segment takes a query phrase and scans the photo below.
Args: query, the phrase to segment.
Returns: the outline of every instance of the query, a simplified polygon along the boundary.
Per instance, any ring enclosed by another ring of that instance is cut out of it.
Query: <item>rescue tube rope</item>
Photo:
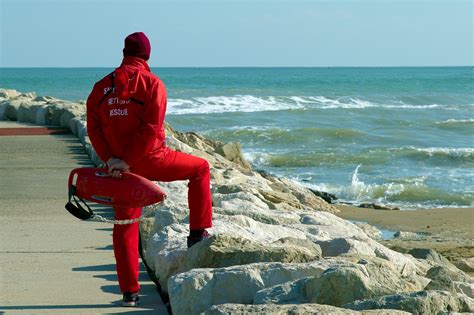
[[[88,219],[84,221],[97,222],[101,222],[108,223],[116,225],[124,225],[136,223],[140,221],[143,217],[143,215],[137,218],[132,219],[120,220],[111,220],[101,216],[101,215],[94,214]]]
[[[94,222],[102,222],[112,224],[120,225],[124,225],[136,223],[140,221],[144,218],[144,214],[139,217],[133,219],[117,220],[111,220],[97,214],[93,214],[90,218],[85,220],[85,221]],[[176,206],[172,201],[167,198],[166,198],[160,203],[167,204],[171,207],[176,207]]]

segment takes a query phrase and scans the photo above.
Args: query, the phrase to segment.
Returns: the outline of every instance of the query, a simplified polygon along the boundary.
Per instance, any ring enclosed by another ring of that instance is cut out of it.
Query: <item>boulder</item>
[[[230,142],[228,143],[219,145],[215,150],[216,153],[221,155],[230,161],[231,161],[241,166],[246,169],[250,169],[251,168],[250,164],[246,161],[242,154],[241,147],[239,143]]]
[[[72,108],[67,108],[61,115],[59,119],[60,126],[70,129],[73,134],[72,128],[71,130],[70,126],[70,123],[73,118],[79,117],[84,113],[81,110]]]
[[[0,101],[0,121],[6,119],[5,112],[6,107],[8,103],[9,102],[4,101]]]
[[[312,189],[309,189],[312,193],[324,200],[328,203],[331,204],[335,202],[338,198],[333,194],[325,192]]]
[[[145,217],[141,219],[139,227],[140,231],[140,245],[142,249],[143,258],[144,257],[146,257],[146,252],[147,248],[146,243],[150,236],[152,232],[154,224],[154,218],[149,218]]]
[[[463,272],[459,270],[456,266],[443,256],[434,250],[432,249],[419,248],[415,248],[408,251],[408,254],[412,255],[415,258],[426,261],[430,266],[430,268],[434,266],[442,266],[447,268],[451,270],[455,273],[459,273],[464,274]]]
[[[464,258],[454,262],[454,265],[459,269],[465,272],[474,273],[474,257],[470,257],[468,258]]]
[[[240,192],[224,194],[214,193],[213,195],[214,213],[222,214],[231,216],[234,215],[245,215],[257,221],[264,223],[277,225],[284,224],[299,224],[300,216],[296,213],[285,211],[271,210],[268,205],[255,195],[251,193],[241,191]]]
[[[221,264],[220,259],[227,255],[225,262],[229,265],[236,265],[245,260],[251,261],[251,257],[263,259],[280,257],[288,260],[293,259],[305,260],[309,257],[320,257],[316,252],[318,247],[308,242],[304,243],[306,247],[296,241],[284,243],[275,243],[283,238],[306,239],[305,234],[297,230],[276,225],[265,224],[242,215],[224,216],[214,214],[213,226],[209,231],[216,238],[232,242],[228,236],[241,238],[240,244],[252,244],[245,256],[239,255],[239,251],[243,252],[246,250],[238,247],[239,242],[234,240],[234,246],[231,252],[225,252],[225,248],[219,250],[215,249],[206,249],[214,243],[211,241],[198,243],[188,251],[186,245],[186,238],[189,232],[187,216],[180,222],[165,226],[154,234],[147,243],[150,248],[147,252],[154,258],[154,269],[162,287],[166,292],[166,280],[176,273],[185,271],[191,267],[200,267],[194,261],[193,251],[198,255],[198,249],[211,251],[216,250],[215,256],[208,257],[214,259],[210,261],[205,257],[199,257],[205,262],[214,266]],[[160,219],[163,215],[159,210],[156,214],[155,226],[159,225]],[[264,246],[271,247],[273,242],[275,248],[269,249],[262,257]],[[291,258],[296,252],[307,255],[300,258]],[[219,245],[218,240],[213,244]],[[284,254],[285,250],[288,250],[288,254]],[[284,247],[283,250],[277,247]],[[165,217],[170,215],[165,213]],[[260,248],[260,253],[256,248]]]
[[[82,120],[81,118],[77,117],[76,117],[69,120],[69,124],[70,125],[66,126],[71,132],[73,134],[77,137],[79,136],[79,124]]]
[[[19,96],[21,94],[17,91],[12,89],[0,89],[0,98],[7,99],[9,99],[14,98]]]
[[[27,94],[20,94],[13,98],[10,98],[6,99],[2,102],[4,110],[4,118],[15,121],[18,120],[18,111],[21,105],[28,107],[29,106],[30,106],[35,95],[31,93]]]
[[[212,269],[193,269],[184,273],[180,273],[170,278],[167,285],[172,309],[174,314],[197,314],[208,309],[213,305],[227,303],[250,304],[253,302],[253,298],[256,292],[264,288],[321,273],[328,268],[329,263],[325,261],[316,261],[318,262],[292,264],[274,263],[259,263]]]
[[[321,250],[319,246],[307,240],[297,239],[289,237],[280,239],[269,244],[265,244],[227,234],[219,234],[197,244],[192,247],[187,251],[183,266],[184,270],[189,270],[195,268],[212,268],[223,267],[260,262],[274,262],[293,263],[314,261],[321,258]]]
[[[37,111],[36,112],[36,118],[35,120],[36,124],[42,125],[46,125],[46,118],[48,110],[48,106],[46,105],[42,105],[44,106],[39,107]]]
[[[313,303],[326,304],[338,306],[357,300],[372,298],[378,296],[398,293],[403,292],[416,291],[422,289],[419,283],[407,281],[409,280],[402,277],[393,265],[386,261],[376,259],[366,264],[358,264],[351,267],[346,267],[333,269],[329,269],[320,275],[309,280],[306,284],[306,294],[309,301]]]
[[[22,103],[22,102],[18,100],[14,100],[5,104],[4,111],[4,117],[5,117],[10,120],[15,121],[17,120],[17,114],[18,110]]]
[[[392,207],[380,204],[368,203],[363,203],[358,206],[361,208],[366,208],[378,210],[400,210],[400,208],[396,207]]]
[[[22,122],[36,123],[36,117],[38,109],[42,108],[43,104],[39,103],[35,102],[37,103],[26,103],[28,104],[22,103],[17,110],[17,121]]]
[[[50,96],[38,96],[32,101],[43,102],[48,103],[55,100],[59,100],[55,98]]]
[[[419,238],[419,235],[417,233],[413,232],[402,231],[398,231],[394,233],[393,237],[397,239],[415,239]]]
[[[470,302],[469,298],[463,296],[455,295],[446,291],[417,291],[419,292],[404,293],[379,297],[371,299],[352,302],[344,305],[342,307],[355,310],[384,309],[393,309],[400,310],[416,314],[437,314],[447,312],[472,312],[472,299]]]
[[[291,207],[293,207],[297,209],[301,209],[302,205],[296,197],[292,194],[288,192],[274,191],[273,190],[267,191],[263,190],[259,190],[259,192],[263,197],[266,201],[272,204],[278,204],[285,203],[289,205]]]
[[[45,114],[44,118],[46,126],[47,125],[60,125],[60,120],[61,116],[65,110],[64,106],[60,105],[48,105]]]
[[[254,303],[273,303],[277,304],[296,303],[311,303],[326,304],[335,306],[339,306],[356,300],[370,298],[377,296],[408,291],[416,291],[424,288],[424,283],[415,278],[407,277],[402,277],[393,264],[381,259],[373,258],[360,259],[358,263],[354,263],[348,262],[344,265],[326,269],[323,273],[315,276],[297,280],[293,282],[281,284],[274,287],[259,291],[254,298]]]
[[[280,305],[270,304],[256,305],[234,304],[221,304],[219,305],[215,305],[211,307],[202,314],[207,315],[217,315],[240,314],[257,314],[261,315],[265,314],[282,315],[292,314],[296,315],[317,314],[361,314],[385,315],[396,314],[411,314],[409,313],[397,310],[383,310],[355,311],[327,305],[315,304],[292,304]]]
[[[432,280],[430,282],[425,288],[425,290],[444,290],[452,292],[457,292],[455,283],[458,282],[465,283],[467,285],[472,282],[471,278],[465,274],[461,271],[455,268],[449,268],[445,266],[435,266],[428,270],[426,277]]]
[[[302,209],[309,211],[313,210],[323,211],[331,213],[337,213],[340,211],[333,206],[329,204],[321,198],[315,195],[309,188],[305,187],[299,183],[289,179],[285,178],[274,178],[273,181],[272,188],[275,190],[279,190],[285,192],[289,192],[297,198],[302,205]]]

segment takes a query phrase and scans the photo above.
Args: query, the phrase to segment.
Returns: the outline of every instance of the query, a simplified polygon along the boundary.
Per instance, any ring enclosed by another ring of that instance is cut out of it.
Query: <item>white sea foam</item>
[[[268,159],[269,155],[268,153],[258,152],[250,152],[247,151],[243,152],[244,157],[247,161],[253,165],[264,165],[268,163]]]
[[[170,99],[168,103],[169,113],[178,115],[187,114],[201,114],[212,113],[235,112],[253,112],[274,111],[296,109],[301,109],[305,107],[289,98],[265,97],[257,97],[249,95],[237,95],[235,96],[224,96],[202,97],[197,97],[190,100],[176,99]]]
[[[338,198],[339,202],[360,203],[368,203],[385,204],[391,206],[397,206],[406,209],[429,208],[435,208],[443,206],[474,206],[474,201],[473,196],[467,192],[455,192],[451,193],[429,186],[425,183],[426,177],[424,176],[393,181],[380,184],[368,184],[361,180],[359,174],[360,165],[359,164],[351,175],[349,186],[337,186],[323,183],[313,184],[304,184],[310,188],[335,194]]]
[[[450,119],[438,122],[436,122],[436,125],[447,125],[464,124],[474,124],[474,118],[470,118],[472,119]]]
[[[418,147],[408,146],[407,149],[413,150],[424,153],[431,157],[436,156],[444,156],[457,157],[455,158],[462,157],[473,157],[474,155],[474,148],[454,148],[436,147],[420,148]]]
[[[406,109],[425,109],[440,108],[454,110],[458,108],[453,105],[429,104],[423,105],[407,104],[400,101],[385,103],[373,102],[357,98],[349,98],[345,97],[337,98],[332,98],[324,96],[268,96],[264,97],[249,95],[236,95],[232,96],[221,96],[199,97],[188,99],[169,99],[168,106],[168,110],[169,114],[181,115],[184,114],[202,114],[232,112],[258,112],[300,109],[362,109],[376,107],[383,108]]]
[[[382,107],[388,108],[407,109],[427,109],[438,108],[453,109],[450,107],[446,107],[446,105],[435,104],[419,105],[405,104],[402,104],[398,105],[385,105]]]

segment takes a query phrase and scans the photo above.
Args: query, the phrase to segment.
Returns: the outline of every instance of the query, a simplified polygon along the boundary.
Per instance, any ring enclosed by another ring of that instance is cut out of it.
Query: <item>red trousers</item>
[[[178,180],[189,180],[188,189],[188,202],[190,213],[189,217],[190,229],[204,229],[212,226],[212,203],[210,189],[210,172],[208,162],[204,159],[166,148],[140,161],[130,171],[152,180],[167,182]],[[122,292],[138,292],[140,287],[138,282],[139,266],[139,222],[131,224],[121,225],[114,225],[113,234],[113,244],[119,285]],[[115,212],[115,220],[133,219],[141,216],[142,208],[120,208],[116,207]]]

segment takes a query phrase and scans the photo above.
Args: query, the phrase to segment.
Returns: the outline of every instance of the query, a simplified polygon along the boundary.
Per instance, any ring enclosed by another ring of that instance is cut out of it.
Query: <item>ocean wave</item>
[[[379,165],[383,165],[404,159],[427,162],[431,164],[446,166],[456,162],[459,167],[469,167],[474,165],[474,148],[446,148],[438,147],[422,148],[411,146],[395,148],[375,148],[359,152],[341,152],[337,151],[317,152],[295,152],[288,148],[288,146],[284,146],[286,150],[267,152],[248,152],[246,157],[252,161],[255,161],[255,166],[276,167],[292,167],[343,166],[352,164]],[[269,139],[257,138],[255,140],[266,142],[277,143],[283,139],[280,138],[273,138]],[[285,138],[286,142],[292,140]]]
[[[442,121],[436,122],[435,121],[435,126],[445,129],[456,129],[474,126],[474,118],[470,118],[472,119],[450,119]]]
[[[408,147],[403,147],[399,149],[391,149],[394,150],[402,150],[402,152],[406,152],[411,155],[415,155],[424,158],[429,157],[459,160],[465,160],[470,161],[474,156],[474,148],[456,148],[438,147],[434,147],[422,148],[411,146],[406,146]]]
[[[288,99],[273,97],[259,97],[248,95],[238,95],[234,96],[199,97],[190,99],[170,99],[168,102],[168,110],[169,114],[181,115],[186,114],[206,114],[213,113],[236,112],[256,112],[275,111],[295,109],[301,109],[305,107],[294,101],[288,103]]]
[[[350,184],[346,186],[339,186],[324,184],[314,184],[302,183],[314,189],[328,192],[336,195],[340,201],[355,203],[378,203],[399,206],[406,208],[413,208],[449,206],[474,206],[474,194],[466,193],[450,193],[437,188],[427,186],[425,183],[425,177],[418,177],[405,180],[401,179],[381,184],[367,184],[359,178],[359,170],[362,165],[358,165],[352,174]]]
[[[210,130],[204,133],[219,139],[235,139],[235,141],[246,143],[256,143],[268,145],[280,145],[284,147],[292,146],[297,142],[300,146],[319,143],[325,140],[352,141],[356,138],[364,137],[368,134],[359,130],[348,128],[325,128],[311,127],[291,129],[285,129],[273,126],[262,127],[256,126],[240,126],[222,130]]]
[[[380,104],[378,104],[363,100],[355,98],[329,98],[322,96],[318,96],[298,97],[294,96],[289,98],[300,104],[309,104],[316,105],[317,108],[324,109],[364,109],[364,108],[380,106]],[[316,106],[312,106],[313,108]]]
[[[301,153],[285,152],[276,152],[274,151],[270,153],[266,152],[245,152],[244,155],[247,160],[252,164],[258,167],[292,168],[293,167],[304,168],[308,167],[331,166],[338,166],[342,167],[346,165],[363,163],[373,165],[380,165],[385,164],[390,161],[390,156],[386,154],[379,154],[375,155],[371,154],[343,154],[336,152]]]
[[[428,109],[439,108],[456,110],[457,106],[453,105],[433,104],[408,104],[401,101],[391,100],[382,102],[366,100],[354,97],[337,97],[315,96],[264,96],[242,95],[236,95],[232,96],[220,96],[198,97],[187,99],[168,99],[168,113],[176,115],[195,114],[204,114],[234,112],[260,112],[290,110],[325,109],[356,109],[377,108],[400,109]]]
[[[417,105],[405,104],[402,104],[398,105],[384,105],[383,107],[387,108],[406,109],[423,109],[442,108],[440,107],[444,108],[449,109],[453,107],[444,105],[437,104]]]

